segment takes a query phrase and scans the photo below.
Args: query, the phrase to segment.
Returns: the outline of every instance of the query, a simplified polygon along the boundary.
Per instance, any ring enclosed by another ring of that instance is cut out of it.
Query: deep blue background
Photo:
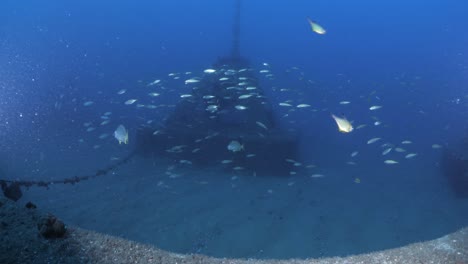
[[[305,164],[318,165],[307,176],[317,173],[326,175],[325,183],[330,183],[340,190],[350,190],[350,185],[361,189],[351,189],[357,197],[356,201],[375,202],[381,213],[394,205],[379,204],[380,199],[366,195],[370,192],[401,198],[403,208],[415,197],[427,202],[427,206],[413,211],[418,214],[426,208],[432,208],[433,201],[446,201],[444,190],[451,188],[440,174],[438,164],[441,151],[430,148],[436,143],[455,150],[468,131],[468,0],[272,0],[243,0],[241,23],[241,54],[250,60],[259,77],[264,62],[268,63],[275,80],[260,79],[262,87],[273,103],[276,116],[286,129],[295,128],[299,132]],[[178,94],[190,92],[183,82],[187,70],[199,75],[221,56],[229,54],[231,50],[234,0],[155,0],[151,1],[69,0],[0,0],[0,179],[58,179],[92,173],[108,164],[111,157],[120,157],[133,146],[136,128],[150,120],[159,125],[170,109],[140,109],[122,104],[127,99],[138,98],[138,103],[167,104],[179,100]],[[466,225],[463,214],[450,207],[446,211],[454,210],[454,219],[443,220],[444,214],[440,214],[441,223],[415,237],[410,233],[398,242],[407,243],[438,237]],[[366,128],[347,134],[339,133],[330,113],[346,116],[354,125],[367,124]],[[161,78],[163,86],[175,91],[150,100],[146,94],[152,89],[145,84]],[[130,131],[130,145],[118,145],[111,135],[118,124],[124,124]],[[388,142],[396,146],[408,148],[406,153],[392,153],[383,157],[380,145]],[[292,111],[277,104],[291,99],[293,104],[306,103],[313,107]],[[325,36],[313,33],[305,17],[310,17],[327,30]],[[101,117],[107,111],[112,112],[110,126],[100,126]],[[382,162],[395,156],[401,164],[388,166]],[[88,133],[82,124],[92,122],[97,131]],[[381,141],[373,145],[365,144],[372,137],[382,137]],[[181,73],[178,83],[167,76],[173,72]],[[412,151],[419,155],[407,161],[403,156]],[[369,111],[371,105],[383,105],[381,110]],[[110,136],[103,141],[97,137],[107,132]],[[412,140],[414,144],[400,145],[401,140]],[[383,122],[381,126],[373,126],[376,117]],[[116,95],[120,89],[128,89],[124,96]],[[94,101],[91,107],[82,106],[85,101]],[[349,156],[355,150],[360,154],[354,159]],[[356,167],[345,164],[351,160],[357,162]],[[137,177],[141,171],[131,171],[131,176]],[[353,182],[356,178],[363,180],[359,186]],[[352,103],[345,106],[338,103],[345,100]],[[279,92],[284,87],[289,92]],[[409,212],[404,219],[411,219]]]
[[[368,97],[369,104],[383,104],[392,110],[385,113],[385,119],[406,136],[419,132],[418,137],[460,136],[465,128],[468,74],[468,19],[466,15],[468,3],[460,0],[366,1],[329,0],[323,1],[277,1],[251,0],[242,2],[241,53],[250,59],[255,67],[267,61],[276,72],[279,85],[288,86],[292,77],[283,72],[293,66],[299,67],[306,80],[313,80],[314,85],[303,85],[303,101],[327,109],[321,118],[302,127],[305,132],[324,126],[328,129],[334,125],[330,120],[328,111],[342,113],[359,123],[367,122],[362,116],[368,113],[367,106],[352,106],[347,114],[336,103],[342,100],[353,100],[362,96]],[[96,115],[79,109],[84,101],[93,100],[103,111],[110,109],[109,103],[115,103],[115,91],[133,86],[139,80],[147,81],[166,76],[169,72],[199,71],[210,66],[218,56],[230,53],[234,1],[202,0],[128,1],[0,1],[0,129],[2,149],[6,150],[50,134],[48,130],[65,131],[72,122],[78,126]],[[306,20],[308,15],[328,30],[326,35],[318,35],[312,32]],[[382,102],[371,95],[373,90],[386,101]],[[424,112],[424,119],[407,113]],[[56,101],[64,104],[58,112],[54,107]],[[278,101],[290,98],[272,98]],[[116,107],[115,112],[124,111]]]

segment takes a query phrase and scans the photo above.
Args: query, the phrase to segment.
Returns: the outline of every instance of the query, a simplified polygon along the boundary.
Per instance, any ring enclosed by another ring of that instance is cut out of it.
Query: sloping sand
[[[7,199],[0,199],[0,263],[439,263],[443,264],[456,263],[466,263],[468,259],[468,227],[435,240],[422,243],[416,243],[401,248],[341,258],[273,260],[235,259],[226,259],[214,258],[201,255],[187,255],[175,254],[146,245],[74,227],[68,225],[66,234],[63,238],[45,239],[40,235],[37,227],[39,219],[45,215],[38,209],[28,209]]]

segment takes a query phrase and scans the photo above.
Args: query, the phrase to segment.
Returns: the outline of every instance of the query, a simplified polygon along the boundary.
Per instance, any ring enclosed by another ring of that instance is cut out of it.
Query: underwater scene
[[[385,263],[375,259],[353,259],[411,247],[417,245],[428,259],[395,257],[390,263],[468,263],[468,15],[468,2],[457,0],[371,1],[319,0],[315,1],[251,0],[57,1],[0,1],[0,183],[4,199],[0,203],[0,263],[219,263],[312,261],[303,263]],[[108,251],[97,254],[99,245],[121,248],[108,241],[121,241],[166,252],[173,260]],[[105,237],[103,244],[86,239],[82,232]],[[94,245],[86,254],[78,245]],[[44,212],[45,219],[35,215]]]

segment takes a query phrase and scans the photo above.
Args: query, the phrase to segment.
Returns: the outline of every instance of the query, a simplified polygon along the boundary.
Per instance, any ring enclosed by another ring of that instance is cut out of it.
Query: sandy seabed
[[[239,259],[217,258],[193,254],[187,255],[171,253],[154,247],[99,233],[71,226],[67,226],[67,233],[63,238],[47,239],[40,235],[38,229],[38,221],[45,215],[38,209],[28,209],[6,199],[2,199],[0,209],[0,263],[136,263],[439,263],[443,264],[456,263],[468,263],[468,227],[440,238],[422,243],[416,243],[400,248],[339,258],[273,260]]]
[[[198,172],[190,169],[172,171],[177,177],[167,174],[167,166],[138,160],[118,168],[110,175],[73,185],[51,186],[49,190],[34,187],[24,192],[23,198],[16,203],[1,199],[0,216],[0,263],[468,263],[468,230],[466,226],[468,202],[451,198],[450,192],[437,174],[420,170],[421,165],[411,163],[406,167],[389,170],[376,169],[367,171],[342,170],[318,167],[303,177],[294,177],[259,179],[244,175],[220,175],[216,172]],[[66,237],[58,239],[46,239],[40,236],[37,225],[44,213],[49,211],[65,222],[67,229]],[[23,206],[29,201],[35,202],[39,209],[28,209]],[[310,178],[313,173],[324,174],[324,178]],[[64,167],[60,175],[74,175]],[[356,176],[362,180],[358,185],[354,181]],[[49,166],[59,171],[60,167]]]

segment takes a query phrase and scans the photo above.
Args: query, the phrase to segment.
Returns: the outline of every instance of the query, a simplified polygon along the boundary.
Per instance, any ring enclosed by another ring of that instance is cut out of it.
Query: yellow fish
[[[313,31],[318,34],[322,34],[321,35],[326,33],[326,30],[318,24],[312,20],[311,20],[308,16],[307,19],[311,27],[312,31]]]
[[[338,127],[340,132],[347,133],[348,133],[354,130],[351,123],[345,118],[340,118],[332,114],[331,116],[335,121]]]

